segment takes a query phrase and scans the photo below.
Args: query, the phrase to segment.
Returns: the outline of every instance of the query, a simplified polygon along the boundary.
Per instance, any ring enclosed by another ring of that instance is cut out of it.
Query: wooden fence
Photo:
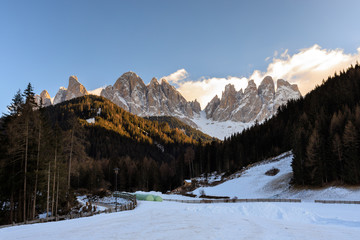
[[[343,201],[339,200],[341,201],[337,200],[315,200],[315,203],[333,204],[360,204],[360,201]]]
[[[115,211],[115,207],[111,207],[102,211],[98,211],[94,212],[93,211],[87,212],[81,212],[74,214],[70,214],[58,216],[54,216],[45,218],[31,220],[23,222],[15,223],[7,225],[1,225],[0,228],[2,228],[27,224],[31,224],[48,222],[66,220],[92,216],[103,213],[108,213],[132,210],[136,208],[137,204],[136,196],[131,194],[125,193],[121,193],[120,192],[119,197],[129,200],[130,202],[126,204],[119,205]]]
[[[217,199],[209,200],[211,199],[192,200],[187,200],[169,199],[162,199],[165,201],[169,201],[185,203],[228,203],[247,202],[287,202],[298,203],[302,201],[299,199]]]
[[[281,202],[298,203],[302,202],[301,199],[210,199],[188,200],[168,199],[162,199],[165,201],[170,201],[184,203],[195,203],[193,204],[200,203],[229,203],[248,202]],[[360,204],[360,201],[352,201],[332,200],[314,200],[315,203],[332,204]]]

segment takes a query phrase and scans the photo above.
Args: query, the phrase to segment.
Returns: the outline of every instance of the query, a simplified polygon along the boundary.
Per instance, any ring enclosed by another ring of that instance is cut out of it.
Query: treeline
[[[74,140],[72,131],[63,131],[58,127],[51,127],[44,117],[41,111],[35,102],[33,90],[30,83],[22,94],[19,90],[13,99],[11,104],[8,108],[9,112],[6,116],[1,118],[0,145],[1,149],[0,154],[0,223],[20,222],[35,218],[40,213],[46,212],[55,215],[67,212],[73,204],[74,200],[69,184],[71,161]],[[80,154],[81,149],[78,150]]]
[[[90,95],[68,101],[57,105],[44,108],[37,106],[31,84],[27,88],[22,94],[19,90],[8,107],[10,112],[1,118],[0,127],[0,223],[20,222],[38,217],[38,213],[46,213],[50,215],[64,214],[70,211],[75,201],[74,191],[86,191],[93,192],[110,189],[115,190],[116,175],[118,184],[117,189],[126,191],[147,190],[165,191],[181,185],[183,179],[187,174],[184,161],[191,162],[194,155],[185,155],[186,152],[192,151],[197,140],[188,136],[181,130],[177,128],[171,128],[168,123],[147,120],[130,114],[104,98]],[[120,169],[118,176],[113,172],[116,167]]]
[[[303,98],[289,101],[285,106],[281,106],[275,116],[261,124],[256,124],[240,133],[232,135],[222,143],[214,142],[199,149],[194,164],[200,170],[196,173],[215,171],[231,173],[249,164],[266,159],[287,151],[292,150],[294,155],[292,166],[294,175],[293,180],[294,184],[319,186],[335,182],[342,184],[360,184],[360,67],[358,64],[329,78]]]

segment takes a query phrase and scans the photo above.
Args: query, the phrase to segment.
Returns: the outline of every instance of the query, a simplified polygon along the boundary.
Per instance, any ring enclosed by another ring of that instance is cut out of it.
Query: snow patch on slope
[[[199,130],[213,137],[215,137],[221,140],[222,140],[226,137],[230,137],[232,134],[240,132],[254,124],[253,122],[248,123],[229,121],[231,120],[220,122],[221,121],[216,121],[209,119],[206,118],[206,113],[202,110],[198,116],[198,114],[194,116],[191,120],[197,125]]]
[[[95,122],[95,118],[90,118],[85,120],[87,121],[87,122],[91,124],[94,124]]]
[[[345,188],[339,187],[332,187],[312,189],[300,189],[292,187],[290,183],[292,176],[292,171],[291,164],[293,156],[292,153],[275,161],[267,162],[265,161],[254,166],[242,172],[240,176],[235,176],[235,178],[224,182],[218,185],[210,187],[203,187],[196,189],[193,193],[199,196],[201,190],[205,191],[206,195],[215,196],[225,196],[241,198],[274,198],[311,200],[360,200],[360,187]],[[272,168],[276,168],[280,170],[279,173],[274,176],[265,175],[266,172]]]

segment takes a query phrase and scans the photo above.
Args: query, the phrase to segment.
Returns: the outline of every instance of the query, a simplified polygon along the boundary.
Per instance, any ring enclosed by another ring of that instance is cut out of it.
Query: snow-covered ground
[[[336,187],[314,190],[297,190],[290,188],[288,183],[291,176],[291,155],[275,161],[263,163],[250,168],[238,175],[233,175],[234,179],[213,187],[201,188],[209,195],[217,195],[244,198],[299,198],[306,201],[299,203],[233,203],[191,204],[165,201],[159,202],[138,201],[138,206],[135,210],[108,214],[102,214],[90,217],[56,222],[17,226],[0,229],[0,239],[36,239],[40,240],[57,239],[140,239],[144,238],[153,239],[273,239],[281,240],[288,239],[322,239],[326,240],[353,239],[358,239],[360,235],[360,205],[354,204],[321,204],[308,201],[314,199],[360,200],[360,188],[347,189]],[[165,199],[194,199],[184,196],[162,194],[158,192],[150,192],[150,194],[158,195]],[[276,176],[268,176],[264,173],[272,168],[277,168],[281,171]]]
[[[216,121],[209,119],[206,118],[206,115],[204,111],[201,111],[200,114],[191,119],[198,127],[199,130],[213,137],[215,137],[221,140],[222,140],[226,137],[230,137],[232,134],[240,132],[254,124],[252,123],[246,123],[230,121],[226,121],[222,122]]]
[[[309,203],[247,203],[215,204],[189,204],[169,202],[149,202],[141,201],[135,210],[108,214],[104,214],[78,219],[56,222],[19,226],[0,229],[0,239],[36,239],[40,240],[57,239],[74,239],[78,240],[105,239],[203,239],[275,239],[279,240],[286,239],[324,239],[328,240],[335,239],[357,239],[360,235],[360,217],[358,213],[360,209],[359,205],[332,205]]]
[[[280,160],[261,164],[252,167],[245,171],[239,176],[233,179],[212,187],[201,187],[192,192],[196,195],[200,195],[201,190],[205,191],[205,195],[218,196],[225,196],[241,198],[274,198],[312,200],[360,200],[360,187],[345,188],[339,187],[331,187],[315,189],[298,189],[291,187],[289,183],[292,176],[292,169],[291,167],[292,155],[282,158],[280,156]],[[279,173],[274,176],[268,176],[264,174],[272,168],[276,168],[280,170]]]

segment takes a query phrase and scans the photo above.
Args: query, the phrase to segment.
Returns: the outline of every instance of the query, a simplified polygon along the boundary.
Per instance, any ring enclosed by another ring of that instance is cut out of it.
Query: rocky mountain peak
[[[253,93],[257,92],[257,87],[254,81],[255,80],[251,80],[249,81],[248,82],[248,86],[245,88],[244,93],[245,94]]]
[[[296,99],[300,97],[301,95],[297,85],[295,84],[291,84],[288,82],[282,79],[278,79],[277,82],[277,89],[275,94],[274,107],[273,107],[275,112],[277,111],[278,107],[284,104],[290,99]]]
[[[277,88],[285,87],[289,87],[292,85],[290,83],[282,79],[278,79],[277,82]]]
[[[274,82],[271,76],[266,76],[263,80],[259,86],[258,90],[258,94],[261,98],[262,102],[268,104],[274,99],[275,89]]]
[[[200,105],[197,101],[189,102],[171,85],[164,79],[161,79],[160,84],[156,78],[152,78],[149,84],[146,86],[141,78],[136,74],[132,72],[125,73],[119,78],[117,80],[113,86],[109,86],[102,90],[101,95],[128,111],[139,116],[156,116],[165,115],[187,117],[193,117],[193,113],[200,113]]]
[[[50,95],[49,94],[47,90],[43,90],[40,95],[35,94],[35,100],[38,105],[44,107],[50,106],[52,104]]]
[[[200,104],[197,100],[196,98],[195,100],[190,102],[190,105],[192,109],[194,112],[199,114],[201,110],[201,108]]]
[[[51,99],[50,95],[47,90],[43,90],[40,95],[40,97],[48,99]]]
[[[275,92],[274,82],[271,76],[266,76],[262,81],[259,86],[259,92],[261,88],[262,89],[269,88],[271,89],[274,89]]]
[[[251,122],[257,120],[260,122],[270,117],[275,113],[278,106],[285,103],[290,99],[300,97],[300,92],[296,91],[297,87],[283,80],[278,80],[278,87],[275,93],[274,81],[270,76],[266,76],[262,81],[258,89],[253,79],[249,81],[243,94],[241,89],[238,93],[233,86],[227,84],[220,100],[216,95],[205,108],[205,112],[208,118],[219,121],[225,121],[230,120],[240,122]]]
[[[47,90],[43,90],[40,95],[40,98],[44,107],[49,106],[52,104],[50,95],[49,94]]]
[[[75,85],[79,83],[78,80],[77,76],[73,75],[69,77],[69,87],[73,85]]]
[[[279,79],[277,82],[277,89],[281,88],[282,87],[289,88],[293,90],[295,92],[299,92],[299,90],[297,84],[291,84],[288,82],[282,79]]]
[[[53,103],[54,105],[65,101],[66,93],[67,89],[63,87],[60,87],[56,95],[55,95]]]
[[[214,112],[218,107],[220,104],[220,100],[218,96],[216,95],[207,105],[204,110],[206,114],[207,119],[208,118],[212,118]]]
[[[66,91],[65,101],[69,100],[73,98],[80,97],[88,94],[88,93],[85,87],[80,83],[79,82],[77,77],[75,76],[70,76],[69,79],[69,83],[68,87]]]
[[[159,84],[158,80],[156,80],[158,79],[154,77],[154,79],[153,77],[149,85],[150,86],[158,86]]]
[[[145,87],[145,85],[143,81],[136,73],[132,72],[127,72],[117,79],[117,80],[113,86],[115,88],[119,90],[125,94],[127,97],[131,91],[137,86],[139,86],[143,88]]]

